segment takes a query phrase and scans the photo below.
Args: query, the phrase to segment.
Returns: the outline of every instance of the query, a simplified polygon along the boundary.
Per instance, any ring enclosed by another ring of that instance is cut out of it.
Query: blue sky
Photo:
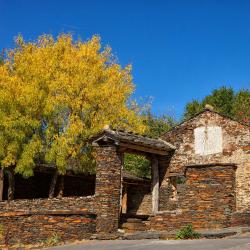
[[[205,0],[190,1],[166,0],[128,0],[124,1],[114,0],[80,0],[0,0],[0,48],[9,48],[13,46],[13,37],[21,33],[26,40],[31,40],[44,33],[51,33],[55,35],[61,32],[73,32],[75,38],[79,36],[83,39],[88,39],[94,34],[99,34],[102,38],[102,44],[109,44],[122,65],[133,63],[133,74],[137,98],[150,96],[154,96],[153,111],[158,114],[170,113],[180,117],[186,103],[194,98],[201,99],[215,88],[222,86],[230,86],[237,90],[241,88],[250,88],[250,1],[244,0]]]

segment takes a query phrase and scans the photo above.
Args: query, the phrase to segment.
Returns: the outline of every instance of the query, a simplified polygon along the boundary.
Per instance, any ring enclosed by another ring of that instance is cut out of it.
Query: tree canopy
[[[102,48],[99,36],[94,36],[88,41],[79,40],[74,42],[70,34],[61,34],[55,39],[50,35],[44,35],[32,42],[25,42],[22,36],[17,37],[15,48],[8,51],[0,68],[0,164],[2,168],[14,168],[15,172],[27,177],[32,176],[36,164],[40,162],[54,165],[60,174],[64,174],[68,165],[75,167],[90,166],[90,162],[84,166],[83,162],[90,161],[89,150],[86,144],[87,139],[100,130],[107,124],[115,128],[127,129],[143,133],[146,127],[138,110],[128,103],[134,90],[131,72],[131,66],[129,65],[123,68],[118,64],[112,55],[110,47]]]
[[[242,89],[237,92],[235,92],[232,88],[223,87],[213,90],[211,94],[205,97],[200,101],[194,100],[186,104],[185,109],[184,115],[184,119],[187,119],[193,116],[197,113],[203,110],[206,104],[212,105],[215,110],[220,113],[247,123],[250,123],[250,91]]]
[[[177,124],[175,120],[172,116],[164,114],[165,115],[157,116],[152,114],[150,107],[147,108],[149,109],[145,111],[143,115],[144,119],[144,122],[146,126],[145,135],[154,138],[160,138],[161,135],[165,132],[166,132],[172,128]],[[126,170],[137,176],[142,177],[151,177],[151,170],[150,161],[145,158],[144,156],[140,155],[129,154],[125,154],[124,162],[124,166],[125,170]]]

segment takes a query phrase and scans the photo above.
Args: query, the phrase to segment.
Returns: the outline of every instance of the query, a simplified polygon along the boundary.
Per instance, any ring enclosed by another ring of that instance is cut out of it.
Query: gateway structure
[[[194,117],[184,122],[162,135],[161,139],[154,139],[123,131],[117,131],[106,128],[92,139],[92,143],[95,148],[97,157],[96,177],[92,181],[78,178],[74,185],[78,182],[76,190],[80,190],[83,185],[88,192],[79,192],[78,197],[64,197],[48,199],[20,199],[9,202],[5,201],[0,202],[0,222],[5,230],[8,239],[14,243],[21,239],[25,242],[29,242],[35,239],[45,239],[55,233],[59,234],[62,239],[79,239],[88,238],[94,233],[105,234],[116,233],[119,227],[129,232],[138,230],[165,231],[177,230],[189,223],[193,224],[195,229],[216,229],[237,226],[250,226],[250,127],[244,124],[219,114],[209,109],[205,109]],[[125,153],[141,154],[151,161],[151,179],[143,179],[130,176],[123,171],[123,157]],[[71,190],[68,185],[68,195]]]

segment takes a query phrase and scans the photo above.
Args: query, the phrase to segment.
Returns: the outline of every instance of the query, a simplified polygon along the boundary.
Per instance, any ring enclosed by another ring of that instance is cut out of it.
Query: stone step
[[[142,219],[136,218],[128,218],[127,217],[126,222],[137,223],[142,223]]]
[[[120,227],[127,233],[131,233],[139,231],[145,231],[147,227],[145,223],[146,222],[141,219],[137,218],[127,218],[125,222],[121,224],[123,225]]]

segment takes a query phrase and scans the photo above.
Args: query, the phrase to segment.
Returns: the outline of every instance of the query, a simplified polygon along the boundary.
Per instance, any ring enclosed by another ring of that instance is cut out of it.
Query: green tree
[[[150,178],[151,176],[151,168],[149,159],[142,155],[131,154],[129,153],[125,153],[124,156],[124,169],[134,175],[139,177],[143,177]]]
[[[184,119],[188,119],[204,109],[205,105],[208,104],[212,106],[214,110],[220,113],[239,120],[245,122],[249,122],[249,117],[250,103],[249,98],[250,92],[247,90],[242,90],[235,92],[232,88],[223,87],[213,90],[211,94],[205,97],[199,102],[198,100],[194,100],[186,104],[184,114]]]
[[[206,96],[203,100],[202,102],[202,106],[205,107],[206,104],[212,105],[215,109],[218,112],[227,115],[231,117],[233,114],[233,113],[232,109],[235,97],[235,94],[233,89],[232,88],[222,87],[218,89],[212,91],[211,95]]]
[[[145,136],[146,135],[153,138],[158,138],[165,132],[166,132],[172,128],[176,125],[176,123],[175,119],[171,116],[163,114],[164,115],[159,116],[153,115],[152,112],[148,112],[145,116],[145,123],[147,128],[145,132]]]
[[[196,114],[202,111],[203,107],[203,105],[197,100],[193,100],[193,101],[186,104],[184,114],[184,118],[187,119],[191,118],[192,117]]]
[[[232,111],[235,118],[244,122],[249,123],[250,121],[250,93],[248,90],[244,90],[244,89],[238,92],[235,97],[235,102],[234,100]]]
[[[144,122],[147,128],[145,132],[145,135],[153,138],[160,138],[161,135],[166,132],[172,128],[176,125],[176,121],[175,120],[172,116],[166,115],[157,116],[152,114],[151,110],[147,110],[144,114]],[[151,170],[150,161],[143,156],[142,155],[126,154],[125,155],[124,162],[124,166],[125,170],[126,170],[137,176],[150,178],[151,174]]]

